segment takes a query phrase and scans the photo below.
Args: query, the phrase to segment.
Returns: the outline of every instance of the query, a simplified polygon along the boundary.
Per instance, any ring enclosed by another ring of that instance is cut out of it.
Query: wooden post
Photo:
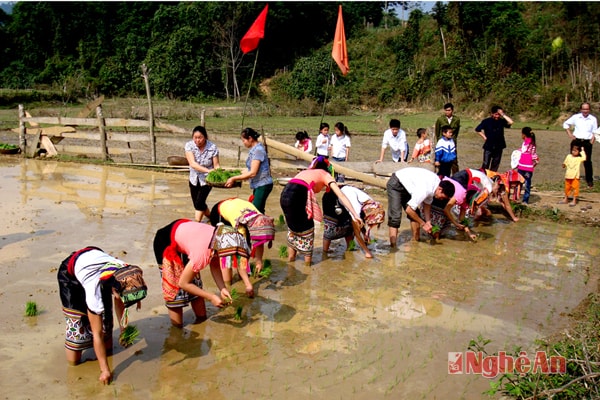
[[[102,158],[105,162],[108,158],[108,152],[106,142],[106,134],[105,123],[102,111],[102,107],[98,106],[96,109],[96,113],[97,117],[100,136],[102,154]]]
[[[145,84],[148,102],[149,112],[148,124],[149,124],[150,143],[152,163],[156,165],[156,145],[155,140],[154,129],[153,108],[151,98],[151,94],[148,76],[150,71],[145,64],[142,64],[142,74]]]
[[[201,116],[200,125],[204,127],[205,127],[205,117],[206,109],[204,108],[202,108],[201,112]]]
[[[22,104],[19,104],[18,108],[19,116],[19,146],[22,154],[25,154],[26,148],[26,130],[25,123],[22,118],[25,118],[25,113],[24,108]]]

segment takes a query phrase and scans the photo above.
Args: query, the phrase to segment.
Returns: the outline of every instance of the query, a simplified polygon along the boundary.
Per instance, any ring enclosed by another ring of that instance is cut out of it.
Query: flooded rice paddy
[[[186,173],[166,173],[5,157],[0,160],[0,187],[3,214],[0,233],[1,319],[0,383],[3,398],[94,398],[106,399],[229,398],[400,399],[480,399],[489,387],[489,379],[474,374],[448,375],[448,352],[465,352],[470,340],[480,336],[493,341],[485,347],[489,352],[512,351],[515,345],[533,353],[535,340],[554,333],[566,324],[566,315],[595,288],[598,271],[597,229],[522,220],[515,224],[499,214],[488,224],[474,228],[480,235],[479,243],[466,242],[460,233],[437,244],[410,242],[409,223],[404,219],[398,249],[390,251],[385,225],[375,232],[374,260],[366,259],[360,250],[347,252],[343,240],[334,242],[332,254],[321,254],[321,231],[318,227],[314,265],[306,267],[301,260],[290,263],[279,257],[279,247],[285,244],[285,227],[279,227],[275,244],[264,255],[273,264],[273,275],[255,281],[258,297],[237,301],[243,306],[242,321],[234,320],[234,307],[219,310],[209,305],[209,321],[193,325],[193,312],[186,308],[184,329],[171,328],[162,299],[159,276],[151,245],[156,230],[177,218],[193,218]],[[142,266],[150,292],[141,311],[130,313],[130,322],[140,328],[140,340],[127,350],[115,345],[115,354],[110,360],[115,376],[114,384],[104,387],[96,381],[100,371],[91,351],[85,354],[86,363],[70,368],[63,357],[64,324],[56,282],[56,268],[71,251],[92,244],[124,260]],[[246,184],[240,189],[212,189],[209,205],[227,197],[250,195]],[[281,186],[276,186],[267,203],[267,214],[278,217]],[[38,317],[23,317],[26,301],[35,301],[42,310]],[[216,289],[208,271],[202,271],[205,288]],[[243,294],[243,284],[234,284]]]

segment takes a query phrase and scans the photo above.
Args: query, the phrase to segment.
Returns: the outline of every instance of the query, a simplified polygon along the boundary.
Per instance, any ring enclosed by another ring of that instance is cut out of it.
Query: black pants
[[[592,154],[592,144],[590,140],[580,139],[575,139],[574,144],[582,147],[585,152],[586,157],[586,161],[583,162],[585,174],[585,178],[588,186],[592,188],[594,179],[593,177]]]

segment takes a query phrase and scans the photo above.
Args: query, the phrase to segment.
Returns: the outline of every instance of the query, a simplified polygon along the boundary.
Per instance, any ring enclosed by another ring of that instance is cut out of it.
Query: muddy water
[[[313,266],[305,266],[300,260],[290,264],[279,258],[278,247],[284,244],[284,231],[281,227],[272,249],[265,251],[275,270],[269,278],[255,281],[259,296],[251,300],[242,297],[243,319],[236,322],[232,307],[220,311],[209,306],[209,321],[194,326],[191,310],[186,310],[184,330],[171,328],[161,297],[159,279],[152,249],[154,231],[177,218],[193,217],[185,174],[171,174],[5,157],[0,160],[0,189],[3,213],[0,242],[1,304],[0,384],[3,398],[96,398],[151,399],[203,397],[221,399],[244,396],[252,398],[370,398],[416,399],[481,398],[490,381],[478,375],[448,375],[448,352],[465,352],[470,340],[480,335],[491,340],[488,351],[512,350],[515,345],[533,351],[533,341],[555,331],[565,323],[564,315],[594,289],[598,271],[597,230],[544,223],[510,223],[500,214],[489,225],[476,227],[481,239],[477,244],[466,242],[460,234],[435,245],[409,242],[408,223],[403,222],[400,246],[392,253],[386,242],[385,226],[375,233],[374,260],[366,260],[360,251],[344,252],[343,241],[334,242],[334,253],[322,256],[319,238]],[[95,360],[71,368],[64,362],[62,317],[55,276],[60,261],[73,250],[92,243],[125,260],[143,266],[150,293],[141,311],[132,313],[130,320],[141,330],[140,341],[125,350],[117,346],[111,360],[116,382],[105,388],[96,382],[99,371]],[[233,196],[248,197],[248,186],[237,189],[213,189],[208,204]],[[37,318],[23,318],[25,302],[34,300],[43,311]],[[280,186],[269,197],[267,214],[278,217]],[[208,272],[203,270],[205,286],[215,289]],[[240,281],[234,285],[243,293]]]

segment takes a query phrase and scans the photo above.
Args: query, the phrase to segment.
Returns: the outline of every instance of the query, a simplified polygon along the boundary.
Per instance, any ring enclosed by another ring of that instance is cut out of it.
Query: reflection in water
[[[345,246],[333,244],[333,253],[322,256],[322,230],[317,229],[315,264],[307,267],[300,261],[290,263],[278,257],[278,247],[285,244],[285,230],[278,230],[272,249],[266,249],[265,258],[272,259],[273,275],[256,281],[257,298],[249,299],[242,295],[243,320],[233,321],[233,307],[219,309],[209,306],[209,321],[195,325],[186,325],[184,329],[171,328],[164,308],[151,245],[155,229],[176,218],[193,216],[186,176],[94,166],[24,160],[18,167],[11,167],[13,195],[5,206],[9,210],[25,206],[47,210],[21,226],[7,229],[7,234],[17,235],[34,231],[34,237],[2,245],[2,252],[19,244],[28,257],[13,256],[5,268],[9,272],[3,295],[7,298],[27,299],[33,286],[49,293],[45,303],[55,304],[55,275],[50,271],[76,243],[95,243],[128,252],[127,259],[142,264],[148,272],[149,295],[141,312],[132,317],[155,325],[142,333],[148,344],[143,357],[120,362],[118,379],[105,393],[94,383],[98,365],[92,362],[77,368],[56,371],[48,364],[47,371],[28,379],[60,382],[49,390],[47,398],[61,397],[60,385],[72,384],[71,397],[94,395],[103,398],[193,398],[199,395],[218,399],[239,396],[258,398],[447,398],[450,392],[457,398],[480,398],[490,381],[475,375],[451,376],[447,375],[447,352],[465,350],[470,340],[481,336],[492,340],[488,351],[512,350],[514,346],[532,347],[535,339],[553,332],[562,321],[560,314],[575,307],[595,286],[598,273],[596,230],[537,222],[505,223],[502,216],[476,228],[481,237],[478,243],[446,239],[435,245],[411,242],[408,221],[402,220],[399,248],[390,251],[385,227],[375,232],[374,260],[367,260],[361,251],[344,252]],[[51,305],[34,326],[16,333],[3,325],[4,347],[19,343],[39,343],[40,332],[55,332],[43,344],[62,357],[57,320],[62,322],[60,310]],[[8,395],[29,387],[22,377],[37,348],[22,344],[19,348],[1,349],[12,356],[9,369],[0,372],[13,378],[7,388]],[[208,205],[231,196],[248,197],[248,187],[232,190],[212,190]],[[278,217],[281,187],[276,186],[267,203],[267,214]],[[12,326],[24,325],[7,310],[0,310],[0,317]],[[202,271],[204,284],[211,285],[210,271]]]

